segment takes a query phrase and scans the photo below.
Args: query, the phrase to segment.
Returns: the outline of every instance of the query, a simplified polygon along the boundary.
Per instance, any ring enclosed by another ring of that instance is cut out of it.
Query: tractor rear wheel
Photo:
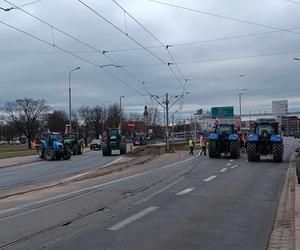
[[[210,158],[217,158],[218,156],[217,145],[216,141],[210,141],[209,144],[208,149],[208,153]]]
[[[55,156],[55,152],[51,149],[46,149],[44,152],[44,156],[45,160],[49,161],[53,160]]]
[[[283,144],[279,143],[275,143],[277,144],[273,144],[272,152],[273,156],[273,161],[276,162],[282,162],[283,160]]]
[[[126,154],[127,151],[126,147],[126,143],[124,142],[122,143],[120,143],[120,153],[121,155]]]
[[[252,142],[248,142],[247,145],[247,157],[249,162],[251,161],[255,161],[259,160],[259,156],[257,156],[256,149],[256,144]]]
[[[38,154],[40,158],[44,158],[44,148],[42,144],[40,144],[38,150]]]
[[[235,158],[235,159],[239,158],[240,154],[240,146],[238,141],[230,141],[229,148],[230,152],[230,156],[231,158]]]
[[[77,155],[78,153],[78,149],[77,145],[74,145],[72,149],[72,151],[73,155]]]

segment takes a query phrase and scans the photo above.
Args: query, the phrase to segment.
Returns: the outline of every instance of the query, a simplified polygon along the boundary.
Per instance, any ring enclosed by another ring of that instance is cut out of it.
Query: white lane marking
[[[218,172],[225,173],[223,172],[227,171],[228,168],[223,168]]]
[[[87,194],[96,190],[100,188],[108,186],[124,181],[137,177],[149,174],[149,173],[163,169],[175,166],[188,161],[192,160],[194,158],[188,158],[188,159],[174,163],[166,165],[166,166],[160,168],[154,169],[149,170],[142,173],[140,173],[130,176],[125,177],[115,180],[97,185],[80,189],[48,198],[33,202],[26,204],[21,205],[6,209],[0,211],[0,215],[5,214],[10,212],[14,212],[19,210],[26,209],[32,206],[41,204],[60,199],[66,198],[73,195],[77,195],[83,192],[87,192],[84,194]],[[1,220],[6,218],[4,218],[0,219]]]
[[[218,177],[217,175],[213,175],[209,177],[203,180],[203,181],[207,182],[212,180]]]
[[[73,176],[70,177],[62,180],[63,181],[68,181],[81,177],[85,175],[87,175],[93,172],[94,171],[90,171],[86,172]],[[97,168],[102,168],[107,167],[118,162],[122,159],[124,158],[122,157],[120,157],[115,160],[102,166],[96,168],[99,169]]]
[[[231,159],[230,158],[230,162],[233,162],[235,160]]]
[[[231,167],[233,169],[239,166],[237,165],[235,165]]]
[[[232,165],[232,163],[227,163],[226,166],[228,166],[228,167]]]
[[[178,196],[181,196],[193,191],[194,189],[194,187],[190,188],[187,188],[175,194]]]
[[[159,208],[160,207],[154,206],[152,206],[147,208],[132,216],[131,216],[124,220],[108,228],[108,230],[115,231],[120,229],[137,220],[140,219],[150,213],[151,213]]]

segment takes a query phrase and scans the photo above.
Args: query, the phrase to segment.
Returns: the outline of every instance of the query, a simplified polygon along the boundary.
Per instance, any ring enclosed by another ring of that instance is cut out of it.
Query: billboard
[[[234,118],[234,107],[232,106],[228,106],[224,107],[212,107],[211,110],[211,118],[214,119],[218,117],[219,119]]]

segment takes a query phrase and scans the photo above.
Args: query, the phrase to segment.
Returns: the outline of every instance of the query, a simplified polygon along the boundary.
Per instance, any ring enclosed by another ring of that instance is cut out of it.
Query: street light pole
[[[241,92],[239,94],[239,112],[240,122],[242,119],[242,107],[241,96],[245,93]],[[248,90],[246,89],[241,89],[241,91],[245,91],[244,92]]]
[[[72,120],[71,107],[71,74],[72,72],[80,69],[82,67],[78,67],[73,69],[69,72],[69,132],[73,131],[72,130],[72,126],[71,124]]]
[[[121,99],[125,97],[124,96],[120,96],[120,126],[119,127],[120,133],[122,136],[122,112]]]
[[[166,108],[166,146],[168,151],[169,149],[169,141],[168,139],[169,135],[169,131],[168,127],[169,123],[169,104],[168,93],[166,93],[166,102],[165,100]]]

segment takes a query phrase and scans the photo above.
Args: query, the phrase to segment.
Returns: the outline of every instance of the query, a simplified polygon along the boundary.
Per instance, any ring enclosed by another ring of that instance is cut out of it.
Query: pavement
[[[295,229],[295,248],[296,250],[300,250],[300,185],[298,184],[296,176],[295,177],[295,183],[294,181],[295,189],[295,219],[294,223]],[[300,166],[300,159],[299,154],[296,162],[297,165]],[[295,175],[295,172],[294,173]]]

